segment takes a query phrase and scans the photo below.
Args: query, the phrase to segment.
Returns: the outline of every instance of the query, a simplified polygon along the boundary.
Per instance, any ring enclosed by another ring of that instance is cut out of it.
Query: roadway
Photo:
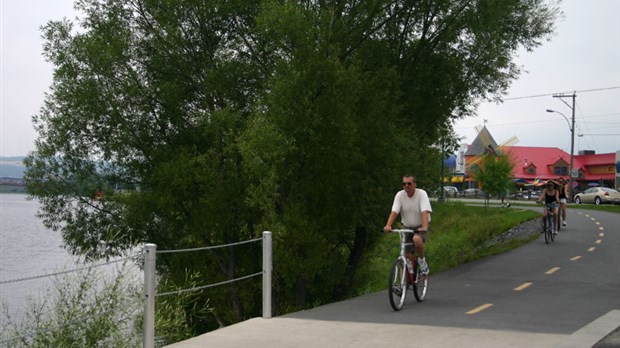
[[[386,291],[371,294],[269,319],[255,318],[168,346],[174,348],[209,347],[348,347],[404,346],[429,347],[591,347],[620,326],[620,214],[577,209],[571,206],[567,218],[568,226],[562,230],[554,243],[546,245],[542,236],[533,242],[503,254],[474,261],[442,273],[432,274],[432,259],[430,283],[426,302],[416,303],[410,292],[403,310],[395,313],[390,307]],[[605,342],[620,346],[620,334],[613,334],[606,337]]]

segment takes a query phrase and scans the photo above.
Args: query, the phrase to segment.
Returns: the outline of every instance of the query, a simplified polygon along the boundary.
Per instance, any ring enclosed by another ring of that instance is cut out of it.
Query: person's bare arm
[[[546,188],[542,190],[540,197],[538,200],[538,202],[542,202],[545,197],[546,193],[547,193],[547,189]]]
[[[418,230],[422,232],[424,232],[428,230],[429,223],[430,219],[430,212],[428,211],[423,211],[422,213],[421,211],[422,221],[422,225]]]
[[[392,211],[389,216],[386,224],[383,229],[384,232],[388,232],[392,230],[392,227],[398,215],[399,214],[393,211]]]

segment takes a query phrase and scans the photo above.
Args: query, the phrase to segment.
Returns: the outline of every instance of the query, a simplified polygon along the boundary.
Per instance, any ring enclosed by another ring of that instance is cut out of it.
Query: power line
[[[548,94],[543,94],[533,95],[527,96],[513,97],[502,99],[503,101],[516,100],[523,99],[527,99],[552,96],[559,94],[563,94],[561,93],[546,93]],[[570,92],[565,92],[568,93],[583,93],[601,91],[607,90],[620,89],[620,86],[612,86],[614,87],[597,88],[595,89],[581,90]]]
[[[588,135],[589,136],[620,136],[620,134],[612,134],[606,133],[604,134],[579,134],[580,138],[582,136]]]

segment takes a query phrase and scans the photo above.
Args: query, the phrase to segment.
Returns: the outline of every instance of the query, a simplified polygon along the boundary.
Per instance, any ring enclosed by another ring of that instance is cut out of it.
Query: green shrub
[[[140,293],[124,275],[128,274],[119,271],[119,275],[110,280],[106,278],[103,271],[92,268],[87,270],[55,276],[51,287],[44,290],[44,295],[40,298],[28,297],[25,311],[10,315],[7,304],[3,303],[4,318],[1,324],[2,345],[8,347],[135,347],[141,346],[141,327],[136,327],[136,319],[140,316],[143,304]]]

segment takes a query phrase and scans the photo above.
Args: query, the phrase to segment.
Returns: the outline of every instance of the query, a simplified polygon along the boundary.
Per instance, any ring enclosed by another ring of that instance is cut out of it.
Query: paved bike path
[[[255,318],[171,345],[166,347],[178,348],[219,347],[223,348],[254,347],[286,348],[343,347],[477,347],[481,348],[510,347],[544,348],[549,347],[567,348],[590,347],[613,331],[620,323],[620,310],[612,311],[572,334],[559,334],[524,332],[520,331],[404,324],[371,322],[355,320],[354,315],[368,315],[363,311],[354,311],[360,306],[376,302],[385,302],[387,295],[385,291],[342,302],[319,307],[315,309],[269,319]],[[334,317],[342,317],[342,311],[348,311],[352,317],[348,320],[333,320]],[[608,339],[616,346],[620,345],[620,337],[616,335]],[[389,312],[389,315],[398,316],[399,313]],[[411,312],[405,315],[416,315]]]
[[[620,217],[614,214],[571,209],[568,218],[569,226],[560,235],[554,244],[546,245],[542,236],[537,240],[510,252],[472,262],[448,271],[432,275],[427,301],[416,304],[411,292],[402,311],[394,312],[389,305],[386,290],[381,292],[269,319],[256,318],[168,346],[176,348],[207,347],[375,347],[379,346],[456,347],[590,347],[620,325],[620,235],[615,231],[620,223]],[[489,306],[471,314],[467,313],[485,306]]]

